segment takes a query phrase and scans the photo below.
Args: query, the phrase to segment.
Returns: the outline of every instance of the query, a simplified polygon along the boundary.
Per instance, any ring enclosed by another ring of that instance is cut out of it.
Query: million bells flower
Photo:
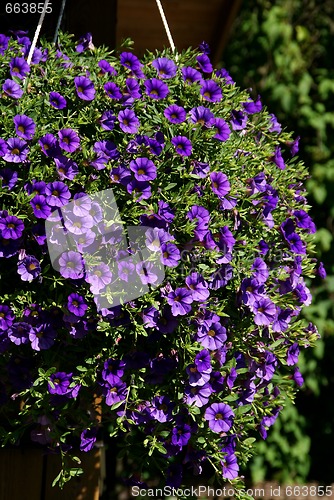
[[[64,455],[61,483],[69,476],[68,466],[77,449],[88,452],[95,446],[103,426],[129,455],[129,475],[138,473],[137,463],[143,465],[141,483],[150,471],[145,464],[155,462],[163,483],[181,486],[185,473],[199,473],[212,466],[221,480],[241,484],[244,466],[251,452],[247,438],[265,439],[289,395],[304,383],[299,360],[305,346],[314,346],[319,335],[315,326],[304,321],[301,311],[312,302],[309,280],[327,276],[323,265],[313,255],[315,225],[311,218],[304,185],[309,174],[298,158],[299,138],[282,129],[274,115],[268,113],[260,98],[238,88],[225,68],[214,72],[207,43],[179,54],[167,49],[140,59],[129,50],[117,54],[93,44],[91,32],[84,35],[76,45],[67,34],[60,34],[59,51],[49,41],[36,48],[31,65],[26,60],[31,41],[26,34],[18,33],[11,37],[0,34],[1,80],[0,104],[2,116],[0,139],[0,278],[0,388],[1,444],[10,436],[36,440],[51,452]]]

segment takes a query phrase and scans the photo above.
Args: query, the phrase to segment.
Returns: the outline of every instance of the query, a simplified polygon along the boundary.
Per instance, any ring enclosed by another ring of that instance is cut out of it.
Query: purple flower
[[[155,396],[149,406],[148,411],[151,418],[153,418],[159,422],[162,423],[170,421],[172,418],[172,410],[174,405],[167,396]]]
[[[30,68],[26,61],[23,57],[15,57],[11,59],[10,64],[10,73],[12,77],[17,77],[21,79],[24,79],[26,75],[30,72]]]
[[[291,156],[295,156],[298,153],[299,149],[299,143],[300,137],[298,136],[290,145],[290,150]]]
[[[189,385],[185,387],[185,394],[186,398],[185,399],[187,404],[189,405],[193,404],[198,407],[203,407],[208,403],[210,395],[214,392],[212,387],[211,387],[210,383],[206,383],[202,386],[191,386]]]
[[[158,72],[158,76],[164,79],[168,79],[173,77],[176,75],[177,67],[175,63],[171,60],[165,57],[161,58],[158,58],[154,60],[153,59],[152,65],[157,71]]]
[[[71,198],[71,194],[67,185],[60,181],[56,181],[47,184],[45,190],[46,200],[49,206],[54,207],[60,207],[68,203],[69,199]]]
[[[255,300],[252,306],[252,309],[254,313],[254,321],[256,325],[268,326],[274,322],[276,315],[276,307],[274,303],[270,299],[265,297],[258,298],[260,299]]]
[[[323,263],[321,262],[319,262],[319,267],[318,265],[317,273],[320,278],[325,279],[327,275],[327,273]]]
[[[74,78],[74,81],[76,89],[77,94],[80,99],[87,101],[91,101],[94,99],[95,95],[95,90],[93,82],[90,79],[83,76],[79,76]]]
[[[84,452],[88,452],[93,448],[96,441],[97,431],[98,433],[98,428],[94,427],[90,429],[86,429],[81,433],[80,438],[80,451]]]
[[[133,53],[129,52],[122,52],[120,55],[120,63],[125,67],[131,70],[131,71],[135,71],[141,68],[143,66],[142,65],[139,60]]]
[[[16,322],[18,323],[13,323],[13,324],[8,330],[7,334],[9,339],[16,345],[21,345],[28,344],[29,342],[29,333],[31,332],[32,328],[28,323],[22,322]]]
[[[117,74],[117,72],[114,67],[112,67],[108,61],[103,59],[98,62],[98,66],[100,69],[100,73],[103,74],[108,74],[112,76],[118,75]]]
[[[41,269],[39,261],[33,256],[29,255],[26,255],[23,259],[18,261],[18,273],[21,277],[21,280],[26,281],[31,281],[39,276],[41,272]]]
[[[138,82],[133,78],[127,78],[126,81],[126,88],[123,93],[122,102],[124,106],[131,106],[133,103],[135,99],[140,99],[142,94],[141,93],[140,87]]]
[[[286,239],[289,245],[290,250],[296,254],[306,254],[306,246],[305,244],[297,233],[294,232],[292,233],[286,237]]]
[[[8,305],[0,305],[0,330],[5,331],[10,327],[11,327],[14,321],[15,321],[15,317],[13,312]]]
[[[18,173],[15,171],[13,171],[9,168],[2,168],[4,169],[0,169],[0,178],[2,181],[2,186],[3,188],[7,187],[10,190],[12,190],[16,184],[18,180]]]
[[[183,136],[176,136],[171,139],[171,143],[173,144],[175,148],[177,153],[182,156],[190,156],[192,152],[192,144],[190,140],[187,137]]]
[[[129,194],[134,194],[136,198],[137,201],[140,201],[144,199],[149,199],[151,196],[151,188],[149,183],[147,182],[141,182],[136,179],[134,179],[127,183],[126,188]]]
[[[146,94],[153,99],[162,99],[166,97],[168,95],[169,91],[167,84],[158,79],[154,78],[143,81],[146,90]]]
[[[181,423],[172,429],[172,435],[171,440],[172,444],[178,446],[182,447],[187,445],[189,440],[191,437],[191,427],[187,424]]]
[[[224,68],[218,69],[215,74],[217,75],[216,76],[224,79],[227,85],[232,85],[235,83],[234,81],[227,70]]]
[[[115,115],[111,112],[113,111],[105,111],[102,115],[99,121],[101,125],[102,128],[109,131],[113,130],[116,119]]]
[[[300,351],[299,347],[297,343],[294,343],[294,344],[290,346],[287,352],[287,365],[290,366],[294,365],[299,362],[298,361]]]
[[[187,84],[191,84],[197,82],[202,82],[202,76],[200,72],[194,68],[192,67],[186,66],[181,68],[181,70],[183,78],[186,83]]]
[[[222,97],[222,91],[219,85],[213,80],[204,80],[200,90],[200,93],[204,99],[210,102],[217,102],[221,101]]]
[[[7,151],[3,158],[6,162],[18,163],[22,162],[26,159],[28,152],[28,146],[26,142],[21,139],[17,138],[9,138],[7,141]]]
[[[69,251],[67,252],[63,252],[59,259],[60,273],[64,278],[77,279],[81,279],[84,275],[84,266],[81,254],[77,252],[73,251]]]
[[[137,159],[130,162],[130,168],[134,173],[135,179],[138,181],[149,181],[154,180],[157,176],[157,171],[155,166],[153,162],[147,158],[143,158],[139,158],[135,158]]]
[[[112,378],[110,377],[108,382],[105,383],[103,387],[103,393],[106,397],[106,401],[105,401],[108,406],[111,406],[126,399],[127,391],[126,384],[122,381],[120,377],[113,375]]]
[[[76,316],[80,317],[84,316],[88,308],[87,304],[84,298],[80,295],[76,293],[72,293],[68,296],[67,307],[70,313],[74,314]]]
[[[205,73],[212,73],[213,69],[213,67],[207,54],[202,54],[198,56],[197,55],[196,59],[201,70]]]
[[[119,88],[115,83],[111,82],[107,82],[104,86],[104,88],[108,97],[112,99],[118,100],[122,98],[122,94]]]
[[[294,210],[293,214],[296,220],[297,227],[305,229],[310,233],[315,233],[316,229],[316,227],[311,217],[303,210]]]
[[[112,274],[107,264],[102,263],[89,269],[87,273],[86,281],[91,285],[91,290],[93,294],[99,293],[101,289],[102,289],[107,285],[111,283],[112,279]]]
[[[208,299],[210,293],[208,289],[208,284],[200,274],[196,272],[192,272],[189,276],[186,277],[185,282],[187,286],[190,290],[192,294],[193,301],[202,302]]]
[[[231,454],[227,454],[221,462],[223,478],[226,479],[234,479],[238,477],[239,467],[236,455],[233,453],[229,453]]]
[[[67,104],[67,102],[65,98],[60,94],[57,92],[50,92],[49,97],[49,99],[50,105],[57,109],[62,109],[66,108]]]
[[[220,172],[212,172],[210,175],[212,191],[219,197],[223,197],[230,192],[230,184],[227,177],[224,173]]]
[[[246,126],[248,119],[247,115],[245,114],[241,111],[233,110],[231,113],[231,121],[232,129],[235,130],[243,130]]]
[[[57,155],[58,153],[61,154],[57,139],[56,138],[53,134],[48,133],[39,139],[39,143],[41,147],[42,152],[47,156],[53,157]]]
[[[20,238],[22,236],[24,229],[24,224],[22,220],[15,216],[7,215],[4,217],[0,217],[0,231],[2,238],[15,240]]]
[[[191,305],[190,305],[193,301],[192,295],[191,291],[184,288],[178,288],[174,291],[171,291],[167,296],[167,301],[169,305],[171,305],[172,312],[173,316],[185,315],[191,311]]]
[[[269,129],[270,132],[275,132],[279,134],[281,132],[282,128],[279,122],[278,123],[277,117],[273,114],[268,115],[270,116],[271,127]]]
[[[175,244],[171,243],[163,243],[161,246],[161,262],[165,265],[169,267],[177,267],[181,258],[181,255],[179,250]]]
[[[191,121],[194,123],[199,124],[203,126],[211,127],[212,122],[214,119],[214,114],[207,108],[203,106],[199,106],[191,109],[190,112]]]
[[[198,372],[202,374],[206,373],[204,374],[211,373],[212,369],[211,362],[211,357],[209,351],[206,349],[202,349],[196,356],[194,361],[194,365],[196,366]]]
[[[204,417],[208,422],[209,426],[211,430],[217,433],[223,432],[227,432],[231,427],[233,422],[234,414],[232,410],[227,404],[221,403],[214,403],[206,409]]]
[[[278,145],[275,150],[274,156],[272,156],[271,161],[276,164],[279,169],[284,170],[286,167],[284,160],[281,153],[281,149]]]
[[[251,99],[250,99],[247,101],[242,103],[243,106],[246,112],[246,113],[251,114],[257,113],[261,111],[262,109],[262,105],[260,96],[258,96],[256,101],[254,101]]]
[[[72,382],[72,373],[66,374],[68,373],[62,372],[56,372],[50,376],[50,381],[48,384],[48,390],[50,394],[65,395],[69,392],[69,387]]]
[[[18,136],[24,139],[28,140],[32,139],[33,135],[34,135],[36,126],[34,121],[29,117],[25,115],[16,115],[13,120],[14,122],[16,132]]]
[[[156,282],[158,278],[157,274],[156,273],[156,268],[152,262],[139,262],[136,266],[136,271],[140,278],[142,283],[145,284],[152,284]]]
[[[216,133],[214,136],[214,138],[222,142],[224,142],[228,140],[230,136],[231,132],[229,127],[227,123],[221,118],[215,118],[211,121],[211,125],[215,130],[216,128]]]
[[[29,340],[31,344],[32,349],[37,351],[50,349],[54,343],[56,337],[56,333],[52,327],[48,324],[43,323],[35,327],[30,331],[29,336]]]
[[[46,203],[46,199],[44,195],[37,195],[30,201],[30,205],[32,206],[34,214],[37,218],[43,219],[47,219],[51,213],[51,207]]]
[[[61,180],[65,179],[73,180],[75,177],[79,172],[78,166],[77,163],[72,160],[71,159],[64,156],[60,156],[55,158],[54,159],[57,170],[58,175]]]
[[[4,55],[5,51],[7,50],[9,41],[10,41],[10,37],[5,36],[4,34],[0,34],[0,55]]]
[[[255,278],[246,278],[242,280],[241,287],[241,295],[243,303],[251,307],[255,301],[261,299],[264,293],[264,286],[259,283]]]
[[[296,368],[293,375],[293,378],[297,385],[301,388],[304,383],[304,380],[302,375],[298,368]]]
[[[80,53],[88,49],[92,50],[95,48],[92,41],[92,34],[89,32],[84,35],[80,37],[78,45],[76,47],[76,51]]]
[[[112,142],[108,140],[103,140],[105,141],[99,141],[95,143],[93,148],[96,153],[97,153],[99,157],[103,157],[108,160],[109,159],[118,158],[119,154],[116,145]]]
[[[70,128],[65,128],[67,129],[63,129],[58,132],[59,142],[60,147],[67,152],[71,153],[76,151],[79,148],[80,144],[80,139],[77,133],[77,132]]]
[[[22,97],[23,93],[23,91],[20,86],[19,84],[12,80],[8,79],[7,78],[2,86],[3,92],[8,96],[14,99],[18,99]]]
[[[201,324],[199,328],[196,335],[196,340],[201,343],[202,346],[210,350],[217,350],[223,347],[224,344],[227,339],[226,330],[219,322],[212,322],[204,321],[202,325]]]
[[[164,115],[168,120],[170,122],[174,124],[182,123],[186,118],[186,112],[184,108],[175,104],[173,104],[169,106],[164,110]]]
[[[253,275],[253,277],[260,285],[265,283],[269,277],[269,273],[268,268],[265,262],[259,257],[254,260],[254,261],[252,265]]]
[[[123,132],[131,133],[132,134],[137,133],[140,124],[139,120],[132,109],[126,109],[124,110],[119,112],[118,117],[119,122],[120,124],[120,128],[121,128]]]

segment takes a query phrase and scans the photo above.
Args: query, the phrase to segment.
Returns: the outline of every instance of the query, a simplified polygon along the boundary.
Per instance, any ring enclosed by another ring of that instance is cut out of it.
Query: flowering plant
[[[155,55],[149,52],[142,61],[126,50],[118,57],[102,47],[96,49],[88,36],[76,48],[69,36],[62,34],[58,48],[45,42],[34,51],[31,66],[25,61],[31,41],[21,33],[12,38],[0,35],[1,132],[0,147],[1,208],[0,213],[0,269],[1,279],[0,318],[0,438],[3,444],[22,442],[26,437],[62,454],[63,468],[58,478],[61,485],[78,471],[65,461],[79,449],[87,452],[93,448],[102,424],[132,458],[134,480],[155,463],[167,485],[180,486],[187,471],[199,474],[208,463],[219,479],[228,480],[237,486],[256,439],[264,438],[284,405],[303,381],[297,366],[299,350],[314,344],[318,336],[316,328],[300,319],[301,309],[312,301],[305,279],[325,272],[312,256],[314,225],[309,215],[303,182],[309,173],[297,157],[298,143],[262,105],[260,97],[252,101],[248,92],[239,90],[226,70],[213,70],[206,45],[176,55],[168,50]],[[123,239],[123,225],[143,231],[141,243]]]

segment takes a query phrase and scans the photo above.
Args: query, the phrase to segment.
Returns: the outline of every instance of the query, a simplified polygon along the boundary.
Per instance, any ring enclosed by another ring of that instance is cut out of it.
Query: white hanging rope
[[[35,49],[40,31],[43,23],[46,12],[46,9],[49,2],[49,0],[45,0],[42,14],[41,14],[35,34],[32,42],[27,60],[27,64],[30,65],[32,59],[33,53]]]
[[[175,45],[169,28],[168,23],[161,4],[160,0],[156,0],[157,5],[160,13],[163,24],[168,38],[168,40],[173,51],[175,51]]]
[[[55,43],[57,42],[58,34],[59,30],[63,15],[65,7],[66,1],[67,0],[62,0],[62,3],[60,13],[59,15],[56,29],[53,41],[53,43]]]

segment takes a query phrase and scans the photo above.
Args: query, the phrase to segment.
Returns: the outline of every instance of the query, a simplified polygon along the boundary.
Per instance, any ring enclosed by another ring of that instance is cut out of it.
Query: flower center
[[[144,175],[145,174],[145,170],[141,169],[140,169],[136,172],[140,175]]]
[[[153,89],[154,90],[151,90],[150,94],[153,95],[159,96],[157,95],[159,95],[157,90]]]
[[[78,301],[74,300],[73,299],[72,304],[74,307],[78,307],[79,304]]]
[[[31,271],[35,270],[37,266],[33,263],[31,263],[30,265],[29,263],[28,269]]]
[[[14,148],[11,150],[11,154],[14,155],[19,155],[20,153],[19,149],[18,148]]]
[[[25,131],[25,129],[23,125],[21,125],[18,127],[18,131],[22,132],[23,134]]]
[[[84,92],[83,91],[83,87],[79,86],[78,85],[77,91],[80,93]]]
[[[69,144],[69,142],[70,142],[68,137],[65,137],[64,136],[63,141],[65,144]]]
[[[221,413],[217,413],[215,416],[215,419],[218,420],[222,420],[223,419],[223,415]]]
[[[7,226],[8,229],[14,229],[15,228],[15,224],[11,223],[10,222]]]
[[[102,276],[102,272],[100,270],[96,270],[94,273],[97,277],[101,277]]]
[[[209,92],[205,92],[203,95],[203,97],[211,98],[211,94]]]
[[[210,337],[214,337],[216,334],[216,332],[212,329],[210,329],[207,333]]]
[[[129,121],[125,118],[123,120],[123,125],[128,126],[129,125]]]
[[[16,73],[19,73],[20,71],[18,67],[13,67],[12,71]]]
[[[55,189],[52,193],[52,195],[57,197],[58,195],[59,197],[59,192],[56,190]]]

